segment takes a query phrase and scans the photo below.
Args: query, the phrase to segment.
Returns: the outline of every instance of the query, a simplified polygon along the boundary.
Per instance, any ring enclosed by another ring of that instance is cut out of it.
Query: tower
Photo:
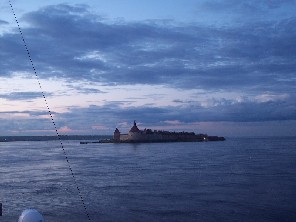
[[[131,128],[129,132],[137,133],[140,132],[140,131],[137,126],[136,123],[135,119],[134,122],[134,124],[132,128]]]
[[[120,132],[117,127],[114,132],[113,138],[115,142],[120,142]]]

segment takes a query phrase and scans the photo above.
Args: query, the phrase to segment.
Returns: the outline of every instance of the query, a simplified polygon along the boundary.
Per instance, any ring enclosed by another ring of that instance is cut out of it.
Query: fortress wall
[[[120,134],[120,139],[121,141],[125,141],[129,139],[129,135],[127,134]]]
[[[140,137],[140,133],[134,132],[129,132],[128,137],[129,140],[140,140],[141,138]]]
[[[165,134],[159,133],[147,134],[142,131],[140,132],[130,132],[127,134],[121,134],[120,136],[120,140],[123,141],[159,141],[164,140],[168,141],[169,140],[173,141],[180,140],[185,140],[191,141],[189,140],[194,140],[197,138],[196,135],[184,134]]]

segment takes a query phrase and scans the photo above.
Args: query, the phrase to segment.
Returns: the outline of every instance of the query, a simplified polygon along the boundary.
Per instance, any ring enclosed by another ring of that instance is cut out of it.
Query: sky
[[[42,92],[46,95],[46,100],[60,134],[111,135],[116,127],[123,133],[127,133],[135,119],[140,129],[148,128],[161,130],[184,131],[229,137],[250,136],[296,136],[296,0],[251,0],[247,1],[227,0],[196,1],[190,0],[84,0],[61,1],[57,0],[40,1],[34,0],[10,0],[30,54],[29,58],[8,0],[0,2],[0,135],[56,135]],[[37,78],[30,62],[30,57],[36,70]]]

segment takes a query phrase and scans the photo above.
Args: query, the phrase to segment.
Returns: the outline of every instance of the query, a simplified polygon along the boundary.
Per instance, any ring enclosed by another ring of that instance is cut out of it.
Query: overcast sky
[[[47,107],[42,95],[42,90],[61,134],[111,134],[117,126],[121,132],[127,132],[135,119],[140,129],[147,128],[180,131],[190,131],[230,137],[241,136],[251,136],[296,135],[296,0],[251,0],[247,1],[227,0],[196,1],[190,0],[73,0],[69,2],[57,0],[38,1],[34,0],[11,0],[12,4],[40,82],[41,90],[36,78],[8,1],[4,0],[0,4],[0,135],[54,135],[54,128],[48,115]]]

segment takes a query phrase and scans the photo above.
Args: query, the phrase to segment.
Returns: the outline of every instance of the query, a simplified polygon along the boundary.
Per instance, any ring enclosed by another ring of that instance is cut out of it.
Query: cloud
[[[206,107],[198,103],[179,106],[153,107],[149,106],[133,107],[122,107],[120,103],[108,103],[103,106],[90,106],[86,108],[74,108],[69,110],[69,112],[58,115],[59,117],[59,124],[69,126],[74,129],[78,129],[95,128],[96,125],[105,126],[110,129],[115,128],[119,123],[126,122],[132,123],[134,119],[137,120],[146,127],[157,124],[161,124],[164,126],[170,126],[180,123],[184,123],[189,125],[198,122],[252,122],[273,121],[296,120],[296,104],[293,98],[286,100],[271,98],[270,100],[258,101],[244,101],[240,102],[234,101],[222,101],[214,103],[210,106]]]
[[[12,134],[20,135],[18,134],[27,135],[31,135],[34,131],[36,134],[39,130],[40,135],[55,135],[55,131],[52,123],[50,118],[49,117],[48,112],[30,111],[11,111],[7,112],[0,112],[1,126],[0,131],[2,135],[14,135]]]
[[[0,25],[5,25],[10,24],[8,22],[0,19]]]
[[[107,93],[96,88],[92,88],[81,86],[74,86],[69,84],[69,85],[66,86],[70,88],[68,89],[73,89],[79,92],[79,93],[86,94],[98,94]]]
[[[24,14],[19,21],[39,78],[46,84],[46,80],[57,79],[64,81],[67,89],[48,94],[53,97],[59,93],[67,96],[78,93],[89,94],[107,94],[116,86],[149,85],[152,93],[130,96],[126,98],[118,97],[117,102],[108,102],[104,105],[100,106],[87,103],[88,107],[69,107],[65,113],[55,113],[56,123],[63,132],[80,132],[97,133],[97,131],[110,132],[118,125],[127,127],[135,119],[143,126],[156,126],[167,128],[185,124],[192,125],[198,122],[230,122],[241,123],[295,120],[296,116],[295,92],[296,18],[293,13],[282,13],[284,8],[294,3],[294,1],[286,1],[281,4],[277,1],[263,1],[257,4],[253,1],[244,2],[232,1],[213,1],[199,4],[208,16],[217,13],[221,23],[179,23],[175,21],[166,22],[160,20],[131,22],[123,20],[108,20],[98,15],[93,14],[87,5],[70,5],[64,4],[47,6],[35,11]],[[7,77],[22,73],[34,73],[17,29],[12,32],[4,32],[0,37],[0,76]],[[2,116],[13,115],[11,126],[6,119],[3,124],[11,130],[19,127],[20,130],[52,130],[44,113],[25,111],[13,113],[1,113]],[[172,105],[159,105],[157,108],[151,100],[143,101],[148,98],[156,100],[163,95],[155,89],[159,86],[187,91],[203,92],[208,95],[201,95],[197,93],[186,99],[173,95],[166,94]],[[8,100],[31,100],[39,98],[42,94],[33,92],[9,92],[0,94],[0,98]],[[241,97],[237,99],[223,95],[227,93],[236,93]],[[141,100],[142,106],[131,106],[132,102]],[[110,89],[99,90],[97,86],[110,86]],[[229,12],[230,19],[221,20]],[[255,14],[253,19],[248,19],[251,12]],[[0,25],[8,24],[4,21],[0,21]],[[240,20],[234,21],[239,16]],[[214,97],[219,94],[219,98]]]
[[[41,92],[11,92],[13,93],[4,94],[0,94],[0,98],[6,99],[9,100],[30,100],[39,98],[43,98],[43,96]],[[47,95],[50,95],[50,93],[47,93]]]
[[[218,21],[218,19],[225,21],[229,19],[233,20],[237,20],[237,22],[247,21],[262,20],[277,20],[277,16],[284,17],[288,14],[292,13],[293,9],[295,9],[295,0],[264,0],[260,1],[252,0],[246,1],[224,0],[214,0],[212,1],[200,1],[198,5],[198,12],[202,14],[203,10],[204,11]],[[284,9],[287,13],[280,13]],[[291,11],[288,9],[292,9]]]
[[[282,90],[296,83],[292,77],[296,68],[295,60],[296,45],[294,40],[296,36],[296,18],[293,17],[276,22],[262,21],[234,26],[217,27],[194,24],[177,24],[165,26],[157,22],[142,22],[108,21],[99,16],[89,13],[88,7],[80,5],[63,5],[46,6],[38,11],[26,13],[20,21],[27,23],[23,31],[40,78],[49,78],[53,77],[98,82],[111,85],[130,84],[147,84],[151,85],[160,84],[181,88],[226,90],[230,88],[239,90],[244,87],[244,91],[264,88],[264,90]],[[1,75],[8,75],[13,71],[27,71],[31,69],[18,33],[7,33],[0,37],[0,41],[4,47],[0,52],[1,64]],[[290,79],[290,81],[280,82],[282,78]]]
[[[289,98],[275,97],[272,95],[262,95],[262,97],[255,98],[259,100],[244,100],[240,101],[230,100],[216,100],[205,106],[197,102],[183,103],[179,100],[180,106],[171,106],[155,107],[151,106],[129,107],[122,106],[122,102],[111,102],[101,106],[93,105],[84,108],[78,107],[69,108],[67,112],[61,113],[53,113],[56,126],[60,131],[61,134],[110,134],[114,131],[115,127],[119,127],[122,132],[128,131],[133,121],[136,120],[140,128],[148,128],[172,130],[180,131],[185,130],[197,130],[202,131],[198,123],[205,125],[217,123],[221,128],[221,123],[241,126],[245,124],[247,126],[251,125],[255,122],[261,123],[273,121],[296,121],[296,108],[295,98]],[[5,126],[7,131],[20,132],[30,134],[34,131],[39,131],[45,135],[51,135],[53,133],[53,126],[47,112],[40,112],[25,111],[21,112],[1,112],[2,129]],[[212,126],[213,130],[216,127]]]

